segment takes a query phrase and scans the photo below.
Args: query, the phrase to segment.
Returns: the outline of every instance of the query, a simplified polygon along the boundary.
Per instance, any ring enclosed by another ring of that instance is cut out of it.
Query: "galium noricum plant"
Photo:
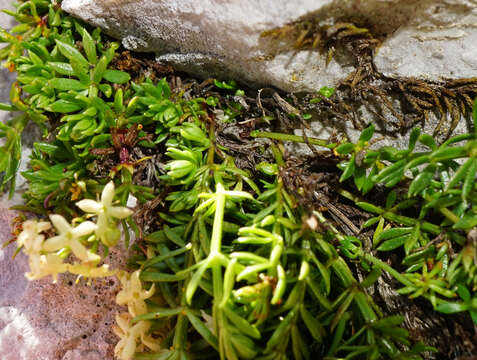
[[[456,136],[439,145],[431,137],[414,128],[407,150],[373,145],[374,126],[365,129],[356,143],[307,137],[266,131],[277,118],[259,108],[257,128],[249,137],[272,139],[261,150],[272,155],[251,170],[237,167],[231,150],[217,141],[220,125],[234,122],[247,111],[245,94],[234,82],[214,81],[216,95],[196,96],[185,88],[172,88],[167,79],[155,80],[142,76],[132,80],[130,74],[113,68],[118,44],[102,37],[99,29],[92,29],[62,12],[58,3],[44,0],[22,1],[14,12],[9,12],[20,24],[9,32],[1,30],[0,40],[9,44],[0,53],[7,67],[19,75],[11,90],[10,104],[0,104],[2,111],[21,110],[21,115],[0,126],[5,145],[0,149],[1,159],[2,186],[9,184],[12,193],[21,153],[20,133],[31,119],[48,135],[34,146],[29,170],[22,174],[29,182],[24,204],[15,208],[39,214],[40,219],[24,221],[16,242],[28,256],[31,270],[27,275],[31,280],[68,271],[86,277],[117,275],[123,287],[115,300],[129,310],[117,316],[114,330],[120,339],[114,351],[118,359],[311,359],[418,359],[435,349],[411,340],[400,315],[385,316],[369,294],[384,270],[402,284],[399,294],[427,299],[436,311],[446,313],[467,312],[477,324],[476,205],[477,140],[475,132]],[[327,155],[336,161],[341,184],[335,192],[368,213],[368,220],[352,235],[332,219],[329,207],[317,206],[310,210],[301,205],[300,198],[307,195],[304,188],[292,188],[283,174],[288,165],[282,150],[281,141],[302,142],[329,150]],[[140,240],[132,248],[138,251],[130,259],[131,274],[99,264],[108,248],[117,244],[121,237],[120,224],[128,247],[131,228]],[[154,204],[156,231],[145,231],[131,210],[125,207],[131,195],[137,199],[139,209],[149,209]],[[136,178],[140,168],[159,154],[161,158],[150,176],[156,179],[155,187],[142,186]],[[391,264],[380,259],[383,253],[403,249],[402,263]],[[385,201],[364,199],[373,189],[385,194]],[[334,89],[324,88],[318,93],[330,98]],[[359,232],[374,227],[371,239]]]

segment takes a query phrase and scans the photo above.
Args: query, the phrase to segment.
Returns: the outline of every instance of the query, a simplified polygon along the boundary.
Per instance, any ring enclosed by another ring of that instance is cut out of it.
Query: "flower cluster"
[[[146,335],[152,323],[148,321],[142,320],[134,322],[131,316],[137,316],[147,313],[147,307],[144,300],[153,296],[155,289],[154,285],[147,291],[143,289],[139,276],[141,271],[137,270],[131,274],[123,272],[117,275],[122,285],[122,290],[117,294],[116,301],[119,305],[128,305],[128,313],[116,314],[116,324],[113,329],[120,339],[115,348],[115,354],[119,360],[131,360],[136,350],[138,339],[140,342],[139,348],[145,346],[154,351],[159,351],[160,347],[151,336]]]
[[[55,214],[49,216],[51,222],[32,220],[28,220],[23,223],[23,230],[17,238],[17,242],[29,259],[30,272],[26,274],[28,279],[33,280],[52,275],[55,282],[59,273],[69,272],[86,277],[101,277],[114,275],[115,271],[109,269],[107,264],[98,267],[97,264],[101,261],[101,257],[86,246],[97,239],[109,246],[116,243],[120,236],[120,232],[114,219],[123,219],[131,215],[132,211],[126,207],[112,206],[115,191],[113,182],[109,182],[104,188],[100,201],[84,200],[78,202],[77,206],[86,212],[97,214],[96,221],[84,221],[76,226],[69,223],[63,216]],[[73,263],[65,263],[64,260],[71,254],[80,261]],[[52,224],[58,235],[47,238],[47,234],[52,228]]]

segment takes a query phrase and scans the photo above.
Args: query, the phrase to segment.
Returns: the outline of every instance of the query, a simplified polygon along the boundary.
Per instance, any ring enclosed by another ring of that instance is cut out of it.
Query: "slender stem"
[[[306,139],[302,136],[287,134],[284,133],[268,132],[252,131],[250,135],[257,138],[266,138],[275,140],[288,141],[300,143],[306,143]],[[314,138],[310,137],[307,137],[308,143],[319,146],[325,147],[331,149],[335,148],[339,144],[335,143],[331,143],[327,140]]]
[[[221,302],[223,295],[223,282],[221,265],[219,264],[214,264],[212,268],[213,282],[214,302],[214,306],[219,304]]]
[[[448,209],[444,207],[440,208],[439,209],[439,210],[444,216],[455,224],[456,223],[460,220],[458,216],[453,213],[453,212]]]
[[[215,213],[212,233],[211,240],[210,253],[215,254],[220,252],[221,248],[222,231],[224,214],[226,196],[223,185],[219,181],[216,186],[216,208]]]
[[[188,320],[186,315],[183,314],[179,314],[177,319],[177,323],[175,329],[173,343],[173,349],[176,350],[185,350],[187,341]]]
[[[211,123],[209,131],[209,134],[210,146],[207,153],[207,164],[211,169],[214,163],[215,147],[215,123]]]
[[[372,255],[367,253],[363,253],[363,258],[377,266],[379,268],[387,272],[397,280],[401,282],[403,285],[407,286],[411,286],[414,284],[403,275],[389,265],[377,258]]]

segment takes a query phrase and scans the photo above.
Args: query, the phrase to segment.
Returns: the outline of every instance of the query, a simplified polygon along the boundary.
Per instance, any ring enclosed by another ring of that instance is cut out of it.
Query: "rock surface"
[[[170,1],[143,0],[63,0],[62,5],[63,9],[86,21],[103,28],[111,35],[121,39],[125,47],[134,50],[156,52],[160,61],[168,62],[181,69],[203,76],[220,76],[254,82],[259,85],[273,85],[288,91],[315,90],[325,85],[333,85],[351,71],[350,63],[332,60],[326,67],[326,55],[308,51],[285,52],[270,58],[276,46],[273,40],[259,36],[263,31],[278,27],[295,20],[310,18],[319,19],[321,24],[332,24],[339,21],[352,21],[365,25],[381,38],[383,42],[376,58],[378,69],[387,74],[422,77],[430,79],[472,77],[477,73],[477,51],[473,45],[477,39],[477,0],[366,0],[297,0],[292,2],[285,0],[264,1],[242,0],[223,1],[217,0],[192,0]]]
[[[75,284],[75,276],[67,274],[59,276],[58,282],[53,284],[50,278],[29,282],[23,274],[28,270],[27,258],[21,253],[12,259],[16,247],[12,244],[0,250],[0,343],[0,359],[6,360],[92,360],[113,359],[113,350],[117,340],[111,329],[115,314],[121,309],[114,303],[115,295],[119,289],[119,282],[114,278],[99,279],[89,285],[84,281]],[[11,239],[10,226],[16,214],[7,208],[13,204],[4,200],[0,200],[0,245]],[[116,252],[111,254],[110,263],[119,266],[121,262],[112,258],[120,255]]]
[[[24,181],[18,175],[17,182],[17,191],[12,200],[0,196],[0,360],[92,360],[113,359],[113,350],[118,338],[112,333],[111,326],[114,322],[114,315],[120,308],[113,302],[120,287],[115,278],[94,281],[90,287],[83,280],[74,285],[75,277],[70,275],[60,276],[57,284],[52,284],[51,278],[32,282],[28,281],[23,274],[29,269],[26,257],[21,253],[12,259],[16,246],[12,245],[2,248],[3,244],[11,239],[11,223],[16,215],[9,207],[20,202]],[[8,102],[10,86],[16,76],[3,67],[0,70],[0,102]],[[23,141],[24,145],[22,169],[25,169],[33,140],[38,138],[34,127],[28,127],[24,134]],[[0,27],[9,28],[13,25],[10,16],[0,12]],[[0,0],[0,9],[11,8],[11,0]],[[14,115],[0,110],[0,121],[4,121]],[[120,259],[111,259],[111,263],[119,267]]]

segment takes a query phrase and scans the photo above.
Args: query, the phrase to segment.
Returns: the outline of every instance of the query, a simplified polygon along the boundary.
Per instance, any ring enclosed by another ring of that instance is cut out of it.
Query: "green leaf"
[[[292,320],[295,318],[297,309],[293,308],[279,324],[274,331],[267,343],[265,351],[264,350],[265,354],[271,353],[280,343],[284,338],[284,337],[289,330]]]
[[[469,229],[475,226],[477,226],[477,214],[476,214],[471,211],[471,212],[465,215],[455,224],[453,226],[454,229]]]
[[[356,205],[368,212],[379,214],[383,213],[384,211],[378,207],[372,204],[365,202],[356,202]]]
[[[354,176],[354,182],[357,188],[361,191],[367,183],[368,179],[366,176],[366,168],[362,167],[358,167],[355,169]]]
[[[443,301],[436,306],[436,310],[443,313],[448,314],[458,313],[459,312],[466,311],[468,307],[466,304],[459,302],[449,302]]]
[[[36,149],[49,155],[53,155],[57,150],[58,152],[59,147],[55,145],[48,143],[39,142],[35,142],[34,145],[35,149]]]
[[[102,56],[98,62],[96,66],[93,71],[92,78],[93,82],[97,84],[99,84],[103,78],[105,72],[108,64],[108,60],[107,60],[106,56]]]
[[[91,36],[85,28],[83,31],[83,47],[88,59],[91,64],[96,64],[97,60],[96,50],[96,46],[94,41]]]
[[[174,316],[179,314],[183,312],[185,310],[181,307],[173,309],[167,308],[165,308],[157,309],[153,312],[148,313],[139,315],[133,318],[132,321],[135,322],[143,320],[148,320],[159,319],[161,318]]]
[[[379,217],[373,217],[369,219],[362,225],[362,227],[363,229],[369,227],[373,225],[379,221],[380,221],[381,218]]]
[[[408,194],[408,198],[418,194],[426,188],[434,177],[436,169],[436,165],[430,163],[422,172],[418,174],[409,187]]]
[[[47,109],[48,111],[53,112],[66,113],[75,112],[82,109],[84,107],[83,106],[75,102],[68,101],[66,100],[61,99],[57,101],[48,106]]]
[[[142,273],[141,271],[140,279],[144,281],[157,282],[175,282],[183,280],[187,278],[189,274],[180,274],[180,275],[164,273],[155,272],[143,271]]]
[[[54,88],[65,91],[74,90],[84,90],[88,88],[88,85],[86,85],[79,81],[74,79],[60,78],[54,78],[49,81],[49,85]]]
[[[322,325],[306,308],[304,304],[303,303],[300,307],[300,314],[307,328],[314,339],[319,343],[321,343],[323,335],[325,334],[325,332]]]
[[[369,141],[372,137],[374,133],[375,129],[375,125],[371,125],[362,131],[362,132],[360,136],[359,141],[365,142]]]
[[[49,62],[46,64],[56,72],[62,75],[67,76],[75,76],[75,72],[74,72],[72,67],[69,63],[61,62]]]
[[[433,151],[437,149],[437,146],[434,139],[435,138],[428,134],[422,134],[421,136],[420,134],[419,140],[420,142],[428,147]]]
[[[377,250],[380,251],[388,251],[393,250],[403,245],[407,239],[410,235],[406,234],[406,235],[401,236],[390,239],[385,241],[379,246]]]
[[[355,155],[354,153],[348,162],[339,180],[341,182],[345,181],[347,179],[352,176],[354,172],[356,167],[355,164]]]
[[[112,93],[112,89],[111,85],[106,83],[103,83],[98,85],[99,90],[108,98],[111,97]]]
[[[340,145],[334,150],[340,154],[347,154],[353,151],[355,144],[351,143],[345,143]]]
[[[460,181],[464,179],[468,173],[468,171],[473,165],[473,163],[477,162],[476,158],[469,158],[464,164],[460,165],[460,166],[451,178],[447,184],[445,188],[445,192],[457,186],[460,182]]]
[[[412,232],[408,239],[406,240],[405,245],[405,253],[407,254],[412,250],[419,239],[421,235],[420,227],[420,223],[417,223],[414,227]],[[432,246],[427,249],[429,249],[433,248]]]
[[[344,319],[344,316],[346,311],[351,304],[356,294],[355,292],[349,292],[346,296],[345,300],[343,301],[338,309],[335,313],[332,321],[330,325],[331,327],[331,331],[333,331],[340,321],[340,320]]]
[[[186,294],[186,299],[188,304],[191,304],[193,296],[197,288],[204,273],[207,269],[209,265],[209,262],[204,260],[200,263],[197,263],[199,266],[195,273],[194,273],[187,286],[185,296]]]
[[[460,284],[459,284],[457,288],[457,292],[461,298],[465,302],[469,302],[471,299],[471,294],[469,290],[464,285]]]
[[[104,73],[103,77],[108,81],[113,82],[111,83],[123,84],[129,81],[131,76],[127,73],[122,71],[109,69],[104,72]]]
[[[418,127],[414,127],[416,128],[413,128],[410,134],[408,149],[408,150],[413,151],[415,147],[417,141],[420,135],[421,131],[422,130]]]
[[[56,39],[56,43],[61,54],[70,60],[73,59],[82,66],[86,67],[90,66],[88,62],[78,50],[74,47],[68,44]]]
[[[402,264],[407,266],[421,263],[425,260],[433,255],[435,251],[435,247],[433,246],[429,246],[431,247],[423,248],[425,249],[413,253],[405,258],[402,262]]]
[[[468,169],[464,182],[462,189],[462,193],[461,194],[462,200],[466,201],[467,198],[470,194],[475,185],[477,169],[477,158],[472,158],[472,161]]]
[[[114,99],[114,109],[116,112],[120,112],[124,111],[123,98],[123,91],[122,89],[118,89],[115,94]]]
[[[447,147],[443,146],[431,154],[430,158],[435,161],[440,161],[459,158],[468,156],[467,155],[467,151],[465,147]]]
[[[0,110],[5,111],[14,111],[15,109],[16,108],[11,105],[3,103],[0,103]]]
[[[213,347],[217,350],[218,350],[218,342],[216,337],[202,321],[190,311],[186,309],[186,313],[187,317],[192,325],[201,336]]]
[[[231,309],[227,306],[225,306],[224,309],[225,314],[232,324],[244,334],[251,337],[255,339],[260,339],[261,335],[259,331],[256,327],[252,325],[245,319],[236,313]]]
[[[306,280],[307,285],[311,291],[318,301],[326,310],[331,311],[332,307],[332,305],[326,296],[324,296],[320,287],[310,276]],[[295,288],[292,291],[293,294],[293,291]],[[329,293],[328,291],[327,294]]]
[[[388,187],[392,187],[398,183],[404,174],[404,169],[406,165],[407,161],[406,159],[402,159],[390,166],[387,166],[376,175],[373,180],[376,182],[383,182]]]
[[[477,311],[469,310],[469,313],[472,319],[473,323],[477,325]]]
[[[383,231],[378,237],[378,241],[385,240],[400,236],[411,233],[412,232],[414,228],[412,227],[405,227],[403,228],[395,227]]]
[[[256,358],[257,352],[255,348],[254,343],[251,339],[243,335],[235,333],[234,335],[230,337],[230,341],[233,345],[233,347],[241,359],[247,359],[251,360]],[[231,326],[232,330],[234,328]]]
[[[375,266],[374,266],[372,270],[368,275],[360,284],[363,289],[364,289],[374,284],[378,279],[381,275],[381,270],[379,267]]]
[[[395,190],[391,190],[393,191],[390,191],[386,198],[386,206],[385,204],[386,209],[391,209],[394,204],[397,198],[397,195]]]
[[[328,87],[326,86],[324,86],[320,88],[319,93],[327,98],[329,98],[334,94],[335,90],[334,88]]]
[[[231,90],[235,90],[237,87],[237,82],[236,84],[235,80],[225,81],[219,81],[215,79],[214,80],[214,85],[219,88],[224,89]]]
[[[90,84],[90,78],[89,73],[87,68],[83,66],[75,60],[73,58],[71,61],[70,59],[71,66],[75,74],[75,75],[83,84],[88,85]]]
[[[379,329],[394,327],[398,326],[402,324],[404,320],[404,317],[400,315],[395,315],[393,316],[389,316],[385,318],[377,320],[370,325],[374,328]]]

